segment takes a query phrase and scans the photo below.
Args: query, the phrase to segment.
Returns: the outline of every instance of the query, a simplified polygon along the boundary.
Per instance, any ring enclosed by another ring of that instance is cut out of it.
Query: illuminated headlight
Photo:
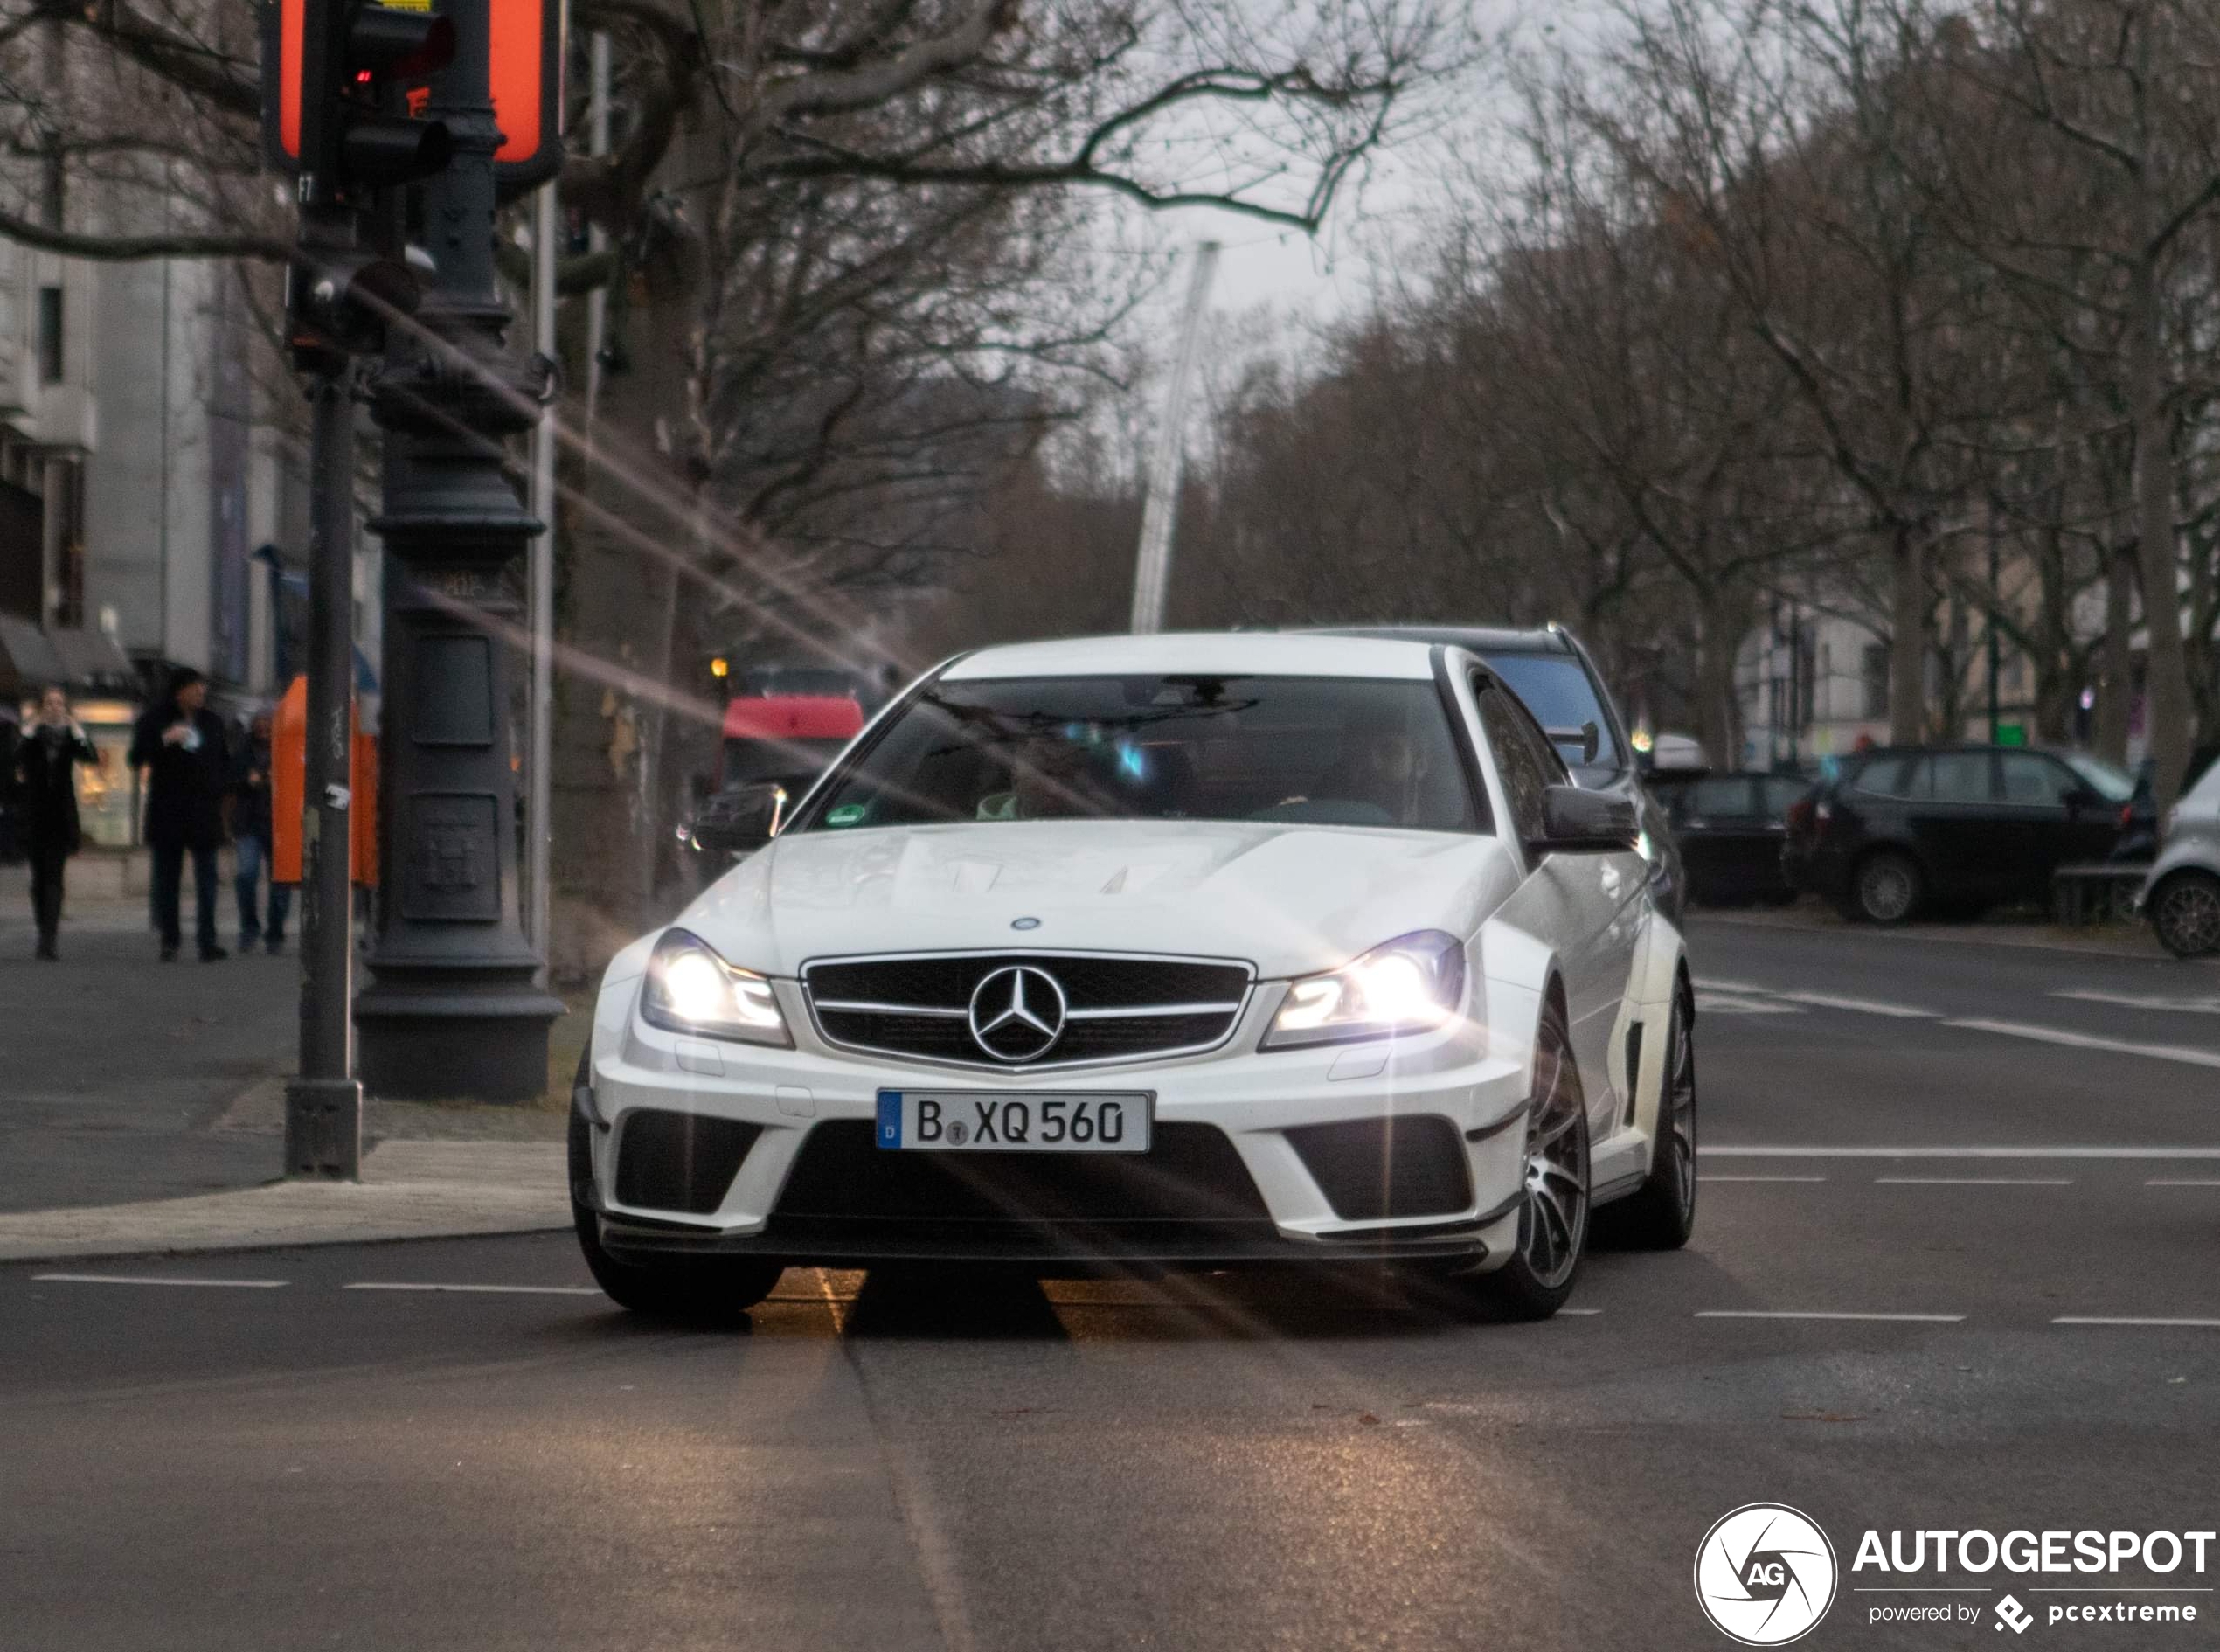
[[[1261,1043],[1266,1049],[1369,1039],[1435,1030],[1454,1018],[1462,1005],[1465,974],[1462,942],[1447,934],[1430,930],[1387,942],[1341,969],[1294,981]]]
[[[703,941],[685,930],[672,928],[661,937],[649,961],[640,1013],[649,1024],[667,1031],[789,1048],[792,1042],[769,981],[760,975],[730,965]]]

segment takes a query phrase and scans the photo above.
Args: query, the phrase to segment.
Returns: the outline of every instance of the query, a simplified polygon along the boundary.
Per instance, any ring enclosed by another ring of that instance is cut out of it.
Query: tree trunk
[[[2092,740],[2096,754],[2117,765],[2125,765],[2129,729],[2132,672],[2130,652],[2134,567],[2132,551],[2116,550],[2108,557],[2106,628],[2099,679]]]
[[[563,606],[551,771],[552,824],[551,886],[568,904],[581,903],[599,915],[580,959],[558,933],[558,949],[575,971],[595,971],[607,935],[636,931],[653,920],[656,811],[644,806],[644,786],[652,783],[654,724],[666,689],[671,570],[641,544],[685,545],[688,485],[657,440],[658,424],[688,404],[689,332],[695,309],[690,292],[682,282],[629,305],[624,344],[629,368],[604,380],[593,473],[582,477],[563,554]]]
[[[2136,435],[2135,476],[2139,559],[2148,647],[2146,677],[2146,728],[2156,806],[2162,814],[2178,795],[2189,754],[2189,698],[2178,592],[2175,521],[2175,470],[2162,350],[2162,316],[2156,259],[2148,255],[2136,266],[2131,302],[2128,369]]]
[[[1736,691],[1735,674],[1738,655],[1750,628],[1752,606],[1745,592],[1716,585],[1700,593],[1702,631],[1696,668],[1697,732],[1711,767],[1724,769],[1740,767],[1742,739],[1740,709]]]
[[[1929,606],[1922,538],[1915,524],[1898,524],[1891,548],[1892,602],[1889,704],[1891,743],[1915,744],[1925,739],[1926,639]]]

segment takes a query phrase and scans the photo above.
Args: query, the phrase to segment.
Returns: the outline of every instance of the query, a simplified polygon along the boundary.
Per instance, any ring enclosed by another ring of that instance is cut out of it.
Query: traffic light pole
[[[286,1090],[285,1165],[290,1177],[355,1180],[360,1171],[362,1087],[351,1074],[350,727],[354,426],[350,363],[336,357],[312,377],[311,609],[303,799],[301,947],[300,1072]]]
[[[383,509],[373,524],[388,552],[380,767],[381,876],[371,982],[355,1002],[363,1081],[381,1096],[519,1100],[539,1096],[547,1084],[547,1029],[563,1006],[533,984],[540,960],[522,931],[518,902],[516,778],[510,760],[511,656],[501,635],[517,630],[516,565],[542,525],[524,509],[504,467],[503,441],[531,428],[540,386],[524,382],[502,347],[511,315],[499,291],[494,260],[495,155],[501,141],[489,92],[489,0],[449,0],[456,42],[453,62],[434,78],[424,115],[444,123],[454,140],[449,164],[424,184],[424,244],[434,262],[413,326],[392,328],[372,399],[372,415],[385,433]]]

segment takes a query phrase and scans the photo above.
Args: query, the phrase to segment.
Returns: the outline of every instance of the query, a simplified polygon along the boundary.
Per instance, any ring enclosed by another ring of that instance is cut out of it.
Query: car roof
[[[1430,680],[1433,674],[1431,642],[1419,638],[1388,640],[1340,635],[1243,632],[1196,632],[1058,639],[987,648],[961,657],[947,667],[942,677],[949,681],[1120,675],[1287,676]]]
[[[1560,627],[1515,628],[1463,625],[1334,627],[1330,634],[1348,636],[1408,641],[1460,647],[1479,654],[1573,654],[1574,649],[1569,635]]]

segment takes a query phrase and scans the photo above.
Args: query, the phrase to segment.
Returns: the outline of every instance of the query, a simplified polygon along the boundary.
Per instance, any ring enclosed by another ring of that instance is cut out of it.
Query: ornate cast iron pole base
[[[538,386],[524,382],[502,347],[510,313],[499,294],[493,258],[496,128],[488,89],[489,0],[451,0],[458,46],[453,65],[436,78],[427,114],[447,121],[455,142],[453,165],[425,187],[425,241],[437,266],[413,326],[394,326],[372,400],[373,416],[386,433],[383,511],[372,524],[387,549],[380,778],[381,867],[372,982],[356,999],[360,1078],[373,1095],[521,1101],[546,1087],[548,1027],[563,1006],[533,984],[540,961],[522,931],[518,901],[517,784],[510,761],[510,660],[522,613],[508,574],[543,525],[524,510],[504,469],[503,441],[531,427]]]

